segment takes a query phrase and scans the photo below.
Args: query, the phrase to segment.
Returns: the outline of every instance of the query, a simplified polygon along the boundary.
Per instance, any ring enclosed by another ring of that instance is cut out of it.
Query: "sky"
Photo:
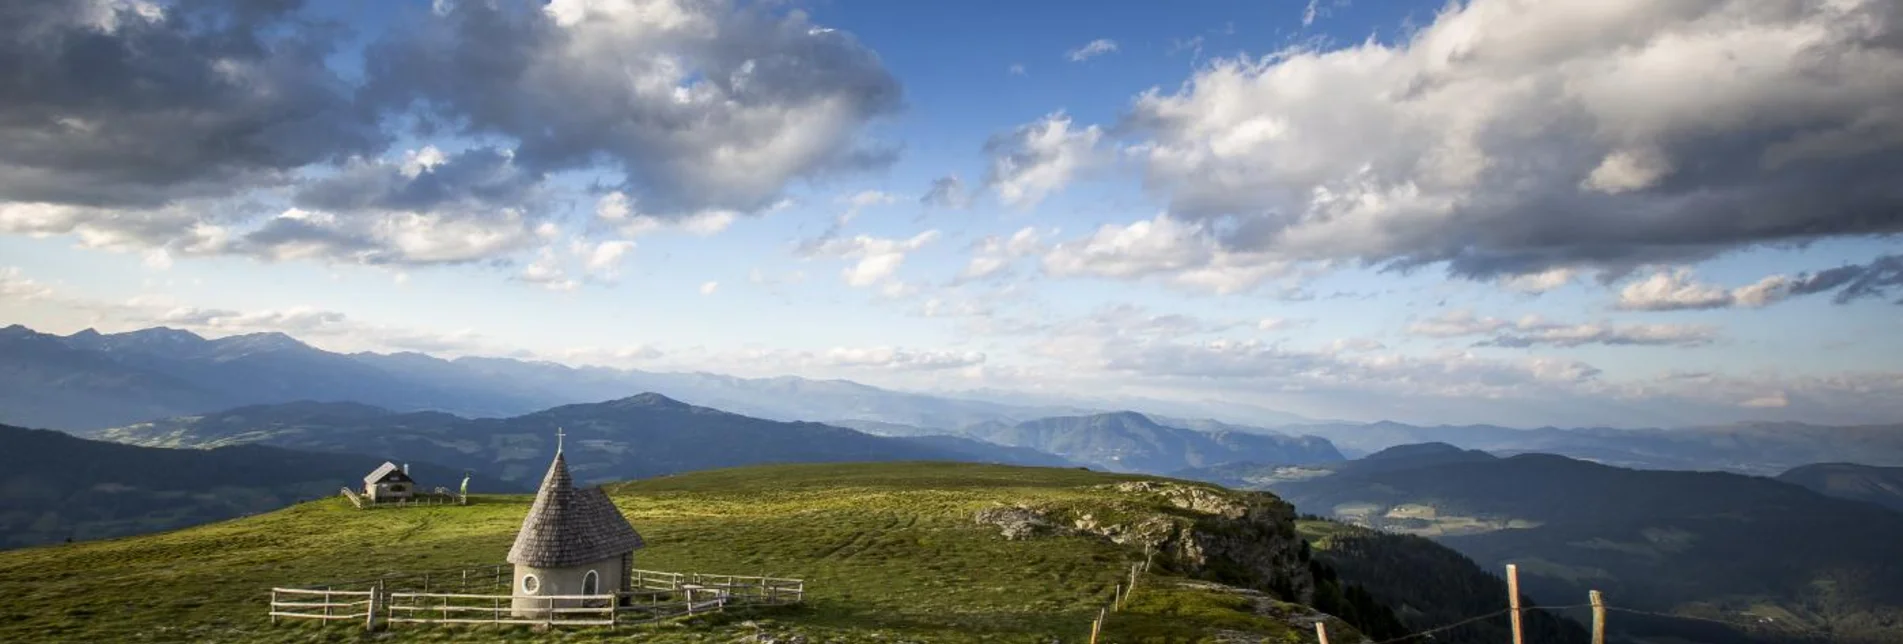
[[[24,0],[1,10],[0,167],[0,322],[56,333],[168,326],[216,336],[281,330],[322,349],[514,357],[648,370],[843,378],[894,389],[996,396],[1144,397],[1251,405],[1321,418],[1446,423],[1648,426],[1767,420],[1892,424],[1903,414],[1903,84],[1903,8],[1886,0],[1766,0],[1007,2],[653,0],[510,2]]]

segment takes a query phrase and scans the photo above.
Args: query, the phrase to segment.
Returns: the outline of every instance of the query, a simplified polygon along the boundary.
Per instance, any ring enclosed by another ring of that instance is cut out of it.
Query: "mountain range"
[[[616,399],[651,391],[696,404],[774,420],[810,420],[837,417],[877,420],[934,427],[953,427],[993,420],[1014,421],[1089,410],[1066,406],[1035,407],[886,390],[848,381],[784,377],[751,379],[704,373],[660,373],[501,358],[465,357],[448,360],[419,353],[338,353],[321,350],[278,332],[207,339],[187,331],[158,327],[108,335],[89,329],[65,336],[46,334],[15,324],[0,330],[0,422],[62,430],[98,429],[158,418],[200,414],[243,406],[308,400],[363,403],[398,411],[436,411],[471,417],[509,417],[561,405]]]
[[[955,437],[881,437],[819,423],[773,421],[687,404],[658,394],[646,393],[607,402],[567,405],[507,418],[466,418],[442,412],[400,412],[357,403],[302,402],[243,407],[215,413],[158,420],[91,432],[93,438],[149,447],[200,448],[255,444],[324,452],[372,452],[487,472],[503,480],[534,483],[557,448],[558,429],[566,434],[569,467],[579,482],[613,481],[756,463],[927,460],[970,461],[1041,465],[1069,464],[1061,458]]]
[[[1219,401],[1197,402],[1052,396],[993,390],[932,394],[894,391],[843,380],[817,380],[795,377],[745,378],[703,373],[662,373],[489,357],[440,358],[418,353],[337,353],[320,350],[283,334],[267,333],[207,339],[185,331],[160,327],[107,335],[90,330],[59,337],[16,325],[0,329],[0,423],[73,431],[116,427],[153,419],[205,414],[244,406],[308,400],[361,403],[399,412],[435,411],[466,417],[513,417],[567,404],[592,403],[652,391],[684,402],[770,420],[819,421],[884,434],[1020,437],[1028,447],[1040,439],[1013,429],[1021,423],[1056,417],[1088,416],[1111,410],[1137,410],[1157,425],[1208,432],[1325,438],[1344,456],[1356,457],[1398,445],[1441,442],[1502,454],[1551,453],[1633,468],[1717,470],[1770,475],[1817,462],[1850,462],[1880,466],[1903,466],[1903,425],[1827,427],[1790,423],[1762,423],[1666,429],[1560,428],[1519,429],[1492,425],[1420,426],[1397,422],[1320,422],[1279,411]],[[1113,468],[1116,460],[1066,457]],[[1216,464],[1191,458],[1173,468]]]
[[[1750,423],[1665,429],[1573,428],[1550,427],[1519,429],[1488,425],[1440,426],[1425,427],[1387,421],[1361,424],[1313,424],[1277,426],[1275,432],[1318,436],[1330,440],[1348,456],[1359,456],[1400,445],[1439,442],[1506,455],[1521,453],[1550,453],[1624,467],[1644,469],[1715,470],[1772,476],[1794,467],[1823,462],[1850,462],[1880,466],[1903,466],[1903,424],[1863,426],[1821,426],[1798,423]]]

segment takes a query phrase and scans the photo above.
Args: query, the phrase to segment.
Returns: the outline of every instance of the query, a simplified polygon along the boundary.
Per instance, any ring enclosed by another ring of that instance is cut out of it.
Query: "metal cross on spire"
[[[557,453],[560,454],[563,450],[563,440],[565,436],[565,433],[562,428],[558,426],[557,433],[558,444],[557,445]]]

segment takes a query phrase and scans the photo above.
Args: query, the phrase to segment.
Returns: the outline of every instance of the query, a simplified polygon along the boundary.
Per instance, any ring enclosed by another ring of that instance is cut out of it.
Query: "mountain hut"
[[[409,476],[407,464],[401,467],[391,462],[386,462],[363,478],[363,492],[368,501],[373,503],[406,500],[413,498],[415,494],[415,481]]]

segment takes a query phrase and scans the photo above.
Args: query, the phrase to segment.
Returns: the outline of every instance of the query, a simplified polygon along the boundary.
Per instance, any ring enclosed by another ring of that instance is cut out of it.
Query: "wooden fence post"
[[[1605,633],[1606,609],[1601,591],[1591,590],[1589,594],[1593,617],[1592,635],[1591,644],[1605,644]]]
[[[1315,629],[1319,644],[1328,644],[1328,637],[1324,621],[1315,621]]]
[[[366,631],[375,631],[375,619],[377,603],[377,598],[380,593],[374,587],[367,599],[365,621],[365,627]]]
[[[1510,600],[1512,637],[1513,644],[1524,644],[1522,626],[1521,602],[1517,572],[1517,565],[1508,563],[1506,567]]]
[[[1102,626],[1105,619],[1106,613],[1105,609],[1100,608],[1100,613],[1098,617],[1092,624],[1090,639],[1090,644],[1096,644]]]
[[[271,624],[275,625],[278,620],[277,612],[278,596],[277,590],[274,587],[271,593],[270,618]]]
[[[1120,611],[1123,597],[1123,587],[1121,583],[1117,584],[1113,590],[1113,601],[1111,605],[1111,611]]]

